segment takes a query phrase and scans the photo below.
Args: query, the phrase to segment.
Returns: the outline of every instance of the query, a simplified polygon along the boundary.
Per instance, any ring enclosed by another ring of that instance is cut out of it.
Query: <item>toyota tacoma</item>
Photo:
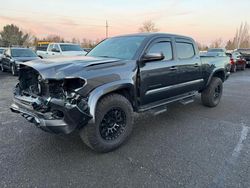
[[[147,34],[137,34],[113,37],[105,40],[100,43],[85,56],[69,57],[31,61],[20,64],[19,82],[14,89],[14,101],[10,108],[14,112],[20,114],[38,127],[45,131],[57,134],[68,134],[77,130],[86,145],[98,152],[108,152],[117,148],[128,138],[133,128],[134,112],[152,111],[155,115],[165,111],[169,103],[177,102],[187,104],[192,102],[196,93],[201,93],[201,99],[204,106],[214,107],[219,104],[223,89],[223,82],[229,77],[229,71],[225,65],[230,62],[228,57],[222,58],[200,57],[198,49],[194,40],[188,37],[169,34],[149,33]]]

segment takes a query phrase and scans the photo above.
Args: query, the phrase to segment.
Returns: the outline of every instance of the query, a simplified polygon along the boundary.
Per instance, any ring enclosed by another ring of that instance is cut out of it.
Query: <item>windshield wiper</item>
[[[115,57],[107,56],[99,56],[97,57],[109,58],[113,58]]]

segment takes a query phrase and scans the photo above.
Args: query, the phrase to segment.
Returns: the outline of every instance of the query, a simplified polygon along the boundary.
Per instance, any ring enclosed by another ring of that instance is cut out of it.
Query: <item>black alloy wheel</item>
[[[100,130],[101,137],[105,140],[113,140],[119,137],[124,131],[126,127],[126,115],[124,111],[120,108],[114,107],[116,108],[113,108],[105,114],[100,124],[99,130]]]

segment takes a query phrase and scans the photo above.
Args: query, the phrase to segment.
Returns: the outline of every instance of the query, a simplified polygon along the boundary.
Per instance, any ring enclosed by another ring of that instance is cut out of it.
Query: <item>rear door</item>
[[[178,78],[180,83],[178,87],[181,93],[186,93],[192,91],[196,91],[201,89],[204,83],[202,72],[201,62],[199,54],[197,49],[192,40],[186,39],[176,38],[175,41],[176,56],[177,60],[177,65],[179,73],[179,77]]]
[[[179,62],[174,59],[173,46],[173,42],[171,38],[158,38],[151,42],[148,48],[146,49],[145,54],[150,53],[164,53],[165,59],[161,61],[154,61],[140,64],[140,101],[141,105],[144,105],[172,97],[179,94],[171,87],[179,83],[178,76],[179,78],[177,66]]]

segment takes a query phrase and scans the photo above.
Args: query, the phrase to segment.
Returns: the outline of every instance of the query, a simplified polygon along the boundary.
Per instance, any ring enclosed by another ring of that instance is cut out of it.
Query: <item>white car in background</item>
[[[70,43],[50,43],[47,48],[48,49],[42,50],[37,50],[37,52],[36,52],[39,57],[44,58],[60,57],[63,56],[84,56],[88,53],[87,52],[83,50],[80,46],[81,45]]]

